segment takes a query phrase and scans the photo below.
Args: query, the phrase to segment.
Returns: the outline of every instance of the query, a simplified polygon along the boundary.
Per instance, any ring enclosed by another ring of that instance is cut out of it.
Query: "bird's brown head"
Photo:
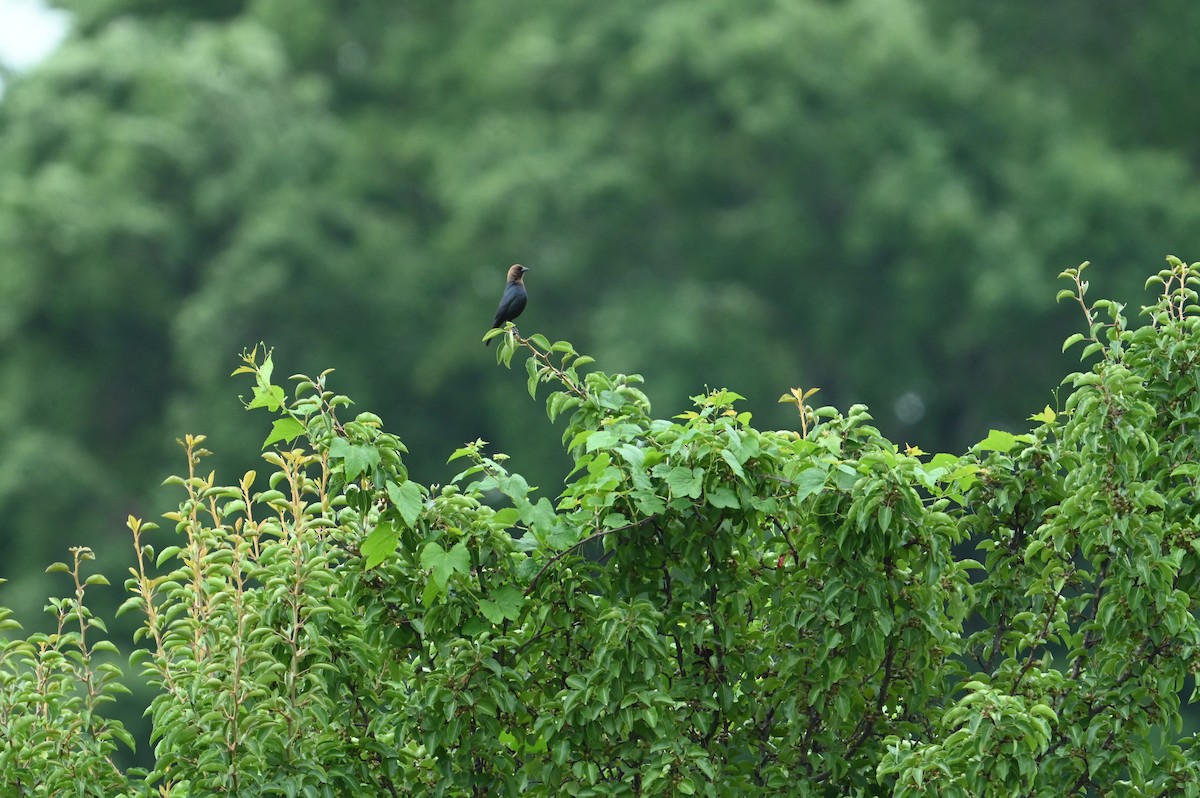
[[[507,280],[511,283],[522,282],[523,275],[530,269],[520,264],[513,264],[508,271]]]

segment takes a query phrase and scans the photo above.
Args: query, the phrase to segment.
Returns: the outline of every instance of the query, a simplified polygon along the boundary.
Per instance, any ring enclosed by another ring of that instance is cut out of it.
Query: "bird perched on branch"
[[[508,269],[506,287],[496,311],[492,329],[497,328],[517,318],[525,308],[527,301],[527,295],[522,276],[530,269],[519,264],[514,264]],[[490,345],[490,338],[484,345]]]

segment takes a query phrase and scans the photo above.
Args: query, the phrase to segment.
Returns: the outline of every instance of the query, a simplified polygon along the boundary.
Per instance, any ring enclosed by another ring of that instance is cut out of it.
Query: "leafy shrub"
[[[327,375],[295,378],[294,399],[275,383],[271,353],[247,352],[240,370],[256,380],[250,406],[278,415],[266,443],[266,489],[252,471],[230,487],[203,471],[203,436],[184,438],[188,473],[168,481],[185,491],[170,536],[135,518],[129,524],[138,554],[122,610],[144,614],[131,660],[158,690],[151,704],[155,767],[122,773],[110,760],[117,740],[133,741],[97,710],[121,688],[116,667],[93,658],[113,646],[88,634],[105,626],[84,607],[86,549],[74,550],[75,597],[53,601],[59,633],[6,641],[0,649],[0,764],[5,794],[531,795],[1197,795],[1196,739],[1182,736],[1180,701],[1198,668],[1196,495],[1200,488],[1197,267],[1171,258],[1145,325],[1132,329],[1119,303],[1087,300],[1082,268],[1065,272],[1088,329],[1066,341],[1098,359],[1091,370],[1067,377],[1071,390],[1060,408],[1045,408],[1026,435],[995,431],[962,457],[898,447],[879,434],[865,408],[813,408],[799,387],[782,397],[797,407],[800,430],[758,431],[727,389],[694,396],[695,409],[670,420],[654,419],[637,376],[579,371],[591,362],[566,343],[497,330],[504,364],[525,349],[529,392],[551,385],[546,408],[576,466],[553,502],[476,441],[453,453],[465,468],[444,487],[409,480],[401,441],[329,388]],[[982,564],[963,556],[971,545],[985,552]]]

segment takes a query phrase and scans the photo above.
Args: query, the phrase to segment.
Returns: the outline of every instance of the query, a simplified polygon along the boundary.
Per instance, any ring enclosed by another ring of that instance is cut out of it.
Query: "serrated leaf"
[[[509,507],[496,511],[492,517],[492,524],[506,528],[513,526],[519,518],[519,510],[514,507]]]
[[[645,461],[645,450],[633,444],[626,443],[616,449],[617,453],[628,463],[636,469],[641,469]]]
[[[488,621],[494,624],[500,624],[504,620],[504,616],[496,603],[486,599],[481,599],[479,602],[480,611]]]
[[[260,385],[253,388],[253,398],[246,406],[247,410],[263,407],[275,413],[286,403],[286,397],[282,387],[271,385],[264,386]]]
[[[329,448],[329,453],[332,458],[343,460],[346,480],[352,480],[379,464],[380,454],[376,447],[366,444],[352,444],[344,438],[336,438]]]
[[[423,497],[419,486],[414,482],[410,480],[398,485],[390,480],[386,486],[389,499],[398,510],[406,525],[413,528],[424,507]]]
[[[1044,424],[1049,424],[1054,422],[1057,417],[1057,413],[1047,404],[1042,412],[1030,416],[1027,420],[1034,421],[1038,421]]]
[[[730,449],[721,449],[721,456],[737,476],[741,477],[745,476],[743,468],[738,459]]]
[[[735,493],[730,488],[722,486],[707,492],[706,497],[708,501],[713,507],[722,508],[736,508],[741,507]]]
[[[689,469],[682,466],[677,466],[667,473],[666,480],[674,496],[681,497],[699,498],[701,494],[703,485],[703,471],[698,468]]]
[[[451,575],[456,572],[465,574],[469,572],[470,566],[470,558],[469,553],[464,542],[460,541],[448,551],[436,542],[427,543],[422,550],[420,560],[423,568],[432,569],[432,579],[441,589],[446,586]]]
[[[976,446],[982,451],[994,451],[1003,453],[1009,451],[1016,445],[1017,439],[1014,434],[999,430],[994,429],[989,431],[988,436]]]
[[[361,552],[366,559],[365,568],[370,569],[376,567],[395,552],[399,539],[399,531],[394,522],[389,520],[381,523],[368,535],[361,545]]]
[[[826,470],[820,467],[815,466],[807,469],[799,474],[793,481],[796,492],[796,500],[801,501],[821,491],[825,485],[827,474]]]
[[[605,430],[590,433],[587,438],[586,447],[586,452],[591,452],[601,448],[610,448],[620,441],[620,437],[616,434],[610,431]]]
[[[271,432],[264,442],[261,448],[265,449],[272,444],[279,441],[291,442],[297,437],[305,431],[304,425],[297,420],[289,416],[284,418],[278,419],[273,423]]]
[[[481,610],[487,619],[496,625],[506,619],[516,621],[520,616],[521,609],[525,601],[524,595],[514,587],[506,585],[495,591],[490,600],[486,599],[480,601]]]

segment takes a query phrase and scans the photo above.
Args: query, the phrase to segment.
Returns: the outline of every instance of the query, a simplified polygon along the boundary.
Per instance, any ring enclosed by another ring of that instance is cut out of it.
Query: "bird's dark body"
[[[525,267],[517,264],[509,268],[506,287],[496,311],[492,328],[498,328],[510,321],[515,320],[525,309],[527,302],[527,295],[523,280],[523,274],[529,270]],[[485,345],[490,345],[490,340],[485,342]]]

